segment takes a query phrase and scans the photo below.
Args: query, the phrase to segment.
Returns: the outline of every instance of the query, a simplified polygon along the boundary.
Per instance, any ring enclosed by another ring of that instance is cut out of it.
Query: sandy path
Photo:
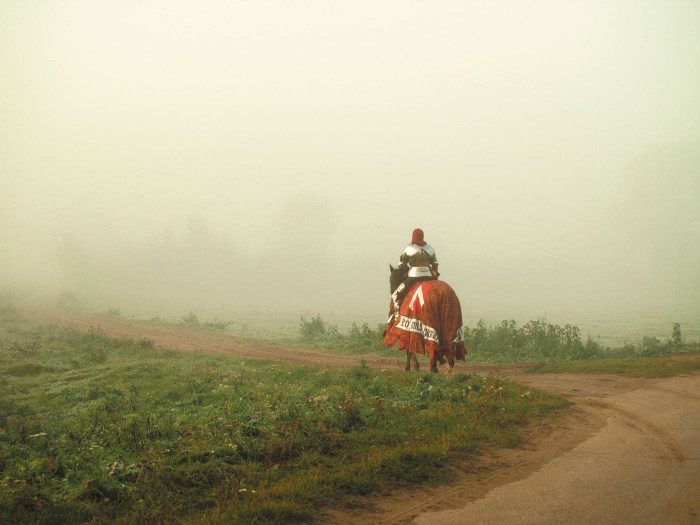
[[[512,524],[549,523],[700,523],[700,374],[661,379],[628,378],[617,376],[564,374],[524,374],[525,365],[466,365],[459,363],[456,371],[476,372],[510,378],[569,398],[576,404],[565,416],[527,430],[524,445],[515,449],[488,449],[475,463],[456,466],[456,480],[447,487],[421,487],[393,494],[380,494],[364,500],[362,508],[355,511],[328,511],[323,517],[323,522],[368,524],[381,523],[456,524],[505,523]],[[150,338],[159,346],[184,351],[224,353],[252,358],[272,359],[332,367],[358,366],[360,358],[313,351],[243,343],[228,337],[170,327],[151,326],[113,317],[67,312],[35,303],[25,303],[19,306],[24,316],[36,322],[70,325],[82,330],[98,326],[108,335]],[[402,368],[404,359],[399,353],[396,359],[366,359],[367,365],[377,368]]]
[[[524,479],[505,484],[491,491],[481,499],[469,502],[460,509],[421,513],[414,521],[418,524],[508,523],[513,524],[559,523],[596,524],[601,523],[700,524],[700,375],[685,376],[656,380],[633,380],[642,383],[635,388],[619,393],[610,393],[606,390],[590,392],[584,378],[568,376],[546,378],[534,377],[528,382],[539,387],[567,394],[584,410],[597,417],[606,418],[602,428],[570,450],[563,453]],[[571,396],[574,386],[578,391]]]

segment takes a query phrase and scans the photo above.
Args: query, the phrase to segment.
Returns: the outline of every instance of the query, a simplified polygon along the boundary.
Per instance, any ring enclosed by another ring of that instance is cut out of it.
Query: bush
[[[341,334],[336,326],[325,322],[319,314],[308,321],[302,316],[299,327],[300,342],[331,349],[339,349],[355,353],[361,353],[367,351],[383,351],[389,348],[382,344],[384,324],[378,324],[376,330],[371,329],[367,323],[363,323],[359,328],[354,322],[347,334]]]
[[[182,316],[182,320],[183,324],[190,326],[199,326],[200,322],[198,316],[191,312],[190,313],[184,316]]]
[[[299,330],[302,339],[307,340],[313,340],[321,338],[326,335],[326,324],[318,313],[316,317],[312,317],[310,321],[307,321],[302,315],[300,322]]]
[[[681,345],[682,343],[682,338],[680,324],[678,323],[674,323],[673,326],[672,334],[671,339],[671,343],[675,345]]]
[[[621,347],[614,348],[603,346],[589,337],[584,344],[581,338],[580,329],[572,324],[561,326],[547,322],[544,317],[530,322],[519,328],[514,320],[504,321],[495,326],[487,326],[483,320],[479,321],[473,329],[465,328],[465,342],[469,361],[546,361],[587,360],[611,358],[664,356],[693,350],[693,344],[685,345],[677,342],[680,338],[680,326],[675,324],[670,340],[665,344],[655,337],[645,337],[637,344],[627,344]]]

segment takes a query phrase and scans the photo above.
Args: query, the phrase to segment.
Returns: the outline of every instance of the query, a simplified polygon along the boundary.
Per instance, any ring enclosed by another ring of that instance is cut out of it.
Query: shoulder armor
[[[435,256],[435,251],[432,247],[431,245],[427,244],[422,247],[422,249],[426,252],[430,255],[430,256],[434,258]]]
[[[405,248],[403,253],[408,256],[410,257],[420,253],[421,249],[421,247],[411,243]]]

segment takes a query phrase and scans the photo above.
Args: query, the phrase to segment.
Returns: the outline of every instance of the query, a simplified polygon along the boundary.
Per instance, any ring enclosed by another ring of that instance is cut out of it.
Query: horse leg
[[[415,353],[412,353],[411,356],[411,360],[413,365],[413,369],[416,371],[420,371],[420,367],[419,362]]]
[[[448,354],[447,359],[447,365],[445,373],[449,375],[452,371],[455,365],[455,360],[454,356]]]
[[[437,363],[436,358],[434,352],[430,357],[430,372],[433,373],[438,373]]]
[[[411,354],[407,349],[406,352],[406,357],[407,357],[404,370],[407,372],[409,372],[410,371],[411,357],[414,354]]]

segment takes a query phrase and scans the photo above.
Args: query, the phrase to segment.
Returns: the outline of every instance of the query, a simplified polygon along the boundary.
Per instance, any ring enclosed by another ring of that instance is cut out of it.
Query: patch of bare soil
[[[456,371],[489,374],[511,379],[567,397],[576,404],[562,417],[525,428],[523,444],[514,450],[489,447],[476,459],[454,467],[456,475],[450,484],[434,487],[421,486],[362,499],[355,510],[328,510],[319,521],[332,523],[389,524],[414,522],[419,524],[520,523],[700,523],[700,373],[661,379],[630,378],[612,375],[572,374],[524,374],[529,365],[483,365],[458,363]],[[98,327],[110,336],[152,339],[156,345],[180,351],[222,353],[250,358],[271,359],[328,367],[357,367],[361,358],[306,350],[244,343],[229,337],[188,331],[175,327],[146,326],[124,319],[64,311],[34,302],[20,305],[21,314],[35,322],[69,325],[83,331]],[[403,368],[404,357],[399,353],[396,359],[365,359],[369,367],[390,369]]]

